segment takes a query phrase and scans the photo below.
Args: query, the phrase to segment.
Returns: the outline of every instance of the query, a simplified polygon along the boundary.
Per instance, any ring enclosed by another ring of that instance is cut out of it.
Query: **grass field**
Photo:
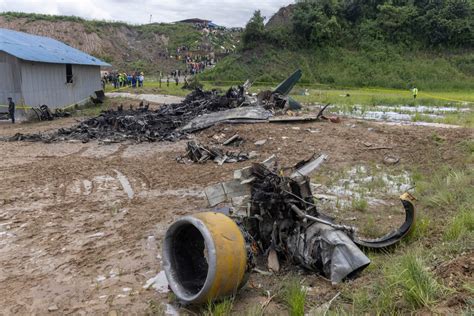
[[[323,85],[297,85],[293,90],[293,94],[300,102],[311,103],[319,102],[323,103],[328,102],[338,104],[385,105],[403,105],[408,104],[441,106],[460,105],[467,103],[474,104],[474,91],[465,90],[459,91],[426,91],[420,90],[416,102],[413,101],[412,92],[409,90],[404,90],[377,88],[361,88],[331,89],[327,86]],[[159,82],[155,81],[150,81],[146,83],[144,88],[123,88],[119,90],[125,92],[148,93],[156,91],[160,93],[180,96],[188,94],[189,90],[182,89],[182,84],[176,85],[172,82],[167,88],[166,83],[162,83],[161,88]],[[208,81],[203,82],[205,89],[219,89],[224,90],[233,85],[237,85],[242,82],[236,81],[230,81],[219,84],[215,84]],[[259,84],[255,85],[251,88],[251,92],[257,92],[275,87],[278,83],[270,84]],[[106,91],[110,92],[114,90],[111,86],[107,86]],[[308,89],[309,96],[304,96],[305,89]],[[348,93],[351,97],[346,97]]]

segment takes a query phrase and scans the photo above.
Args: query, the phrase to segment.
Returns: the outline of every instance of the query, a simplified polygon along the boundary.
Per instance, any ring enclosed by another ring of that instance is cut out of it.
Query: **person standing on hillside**
[[[15,104],[10,96],[9,98],[8,96],[8,107],[9,115],[12,121],[12,124],[16,123],[15,122]]]
[[[139,87],[143,87],[144,79],[144,75],[142,71],[138,77],[138,79]]]
[[[412,91],[413,93],[413,98],[416,99],[417,98],[418,90],[416,86],[415,86]]]

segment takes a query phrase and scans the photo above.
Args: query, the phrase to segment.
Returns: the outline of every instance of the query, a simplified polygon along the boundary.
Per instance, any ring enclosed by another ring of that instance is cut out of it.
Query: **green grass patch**
[[[368,203],[366,199],[362,198],[354,198],[351,202],[351,208],[354,210],[361,212],[366,212],[368,208]]]
[[[460,210],[458,214],[452,219],[447,228],[444,234],[444,239],[448,241],[457,241],[467,235],[472,233],[474,230],[474,209],[471,205],[471,207],[467,207]]]
[[[289,315],[294,316],[303,316],[304,314],[307,294],[306,290],[302,287],[301,280],[297,277],[292,276],[284,284],[281,293],[281,297],[287,306],[289,310]]]
[[[464,127],[473,128],[474,128],[474,109],[471,109],[471,111],[465,112],[449,113],[445,114],[443,118],[439,119],[436,119],[435,122],[453,125],[459,125]]]
[[[417,213],[415,217],[415,222],[412,227],[410,231],[405,239],[406,242],[410,243],[414,241],[420,240],[420,239],[429,235],[430,234],[431,222],[430,218],[425,215],[422,215]]]
[[[473,172],[468,170],[464,171],[451,171],[446,174],[441,173],[434,177],[431,188],[432,193],[428,200],[428,204],[433,207],[440,207],[444,209],[450,209],[452,210],[465,204],[473,205],[474,199],[472,188],[474,184]]]
[[[332,311],[327,315],[394,315],[398,313],[397,304],[397,295],[394,291],[394,287],[389,284],[387,280],[376,271],[371,271],[372,274],[376,274],[376,281],[354,289],[354,284],[344,284],[342,292],[342,300],[350,304],[340,305],[334,304]]]
[[[361,226],[360,232],[363,236],[371,238],[375,238],[379,237],[383,235],[383,231],[381,230],[381,226],[376,223],[375,219],[371,216],[366,221],[362,227]]]
[[[209,302],[206,307],[206,308],[202,313],[203,316],[226,316],[230,315],[233,308],[234,300],[234,298],[227,298],[219,302]]]
[[[399,292],[407,304],[412,308],[418,308],[423,307],[432,308],[446,291],[446,290],[434,277],[421,258],[421,254],[415,252],[411,252],[398,258],[395,262],[391,262],[387,266],[386,277],[395,290]]]

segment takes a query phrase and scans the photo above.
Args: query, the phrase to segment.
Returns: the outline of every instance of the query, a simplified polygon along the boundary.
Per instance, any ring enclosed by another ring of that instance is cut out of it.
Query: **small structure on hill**
[[[111,65],[96,58],[56,40],[49,38],[0,28],[0,73],[2,77],[0,81],[0,112],[7,110],[3,106],[11,96],[17,105],[17,117],[25,119],[28,109],[46,104],[50,109],[54,109],[87,102],[96,91],[102,90],[100,69]]]
[[[191,18],[183,20],[175,22],[178,23],[184,23],[191,24],[199,26],[210,29],[216,29],[223,28],[209,20],[207,20],[196,18]]]
[[[177,21],[177,23],[181,23],[196,24],[202,24],[206,26],[211,22],[210,20],[206,20],[197,18],[189,18],[191,19],[180,20],[182,21]]]

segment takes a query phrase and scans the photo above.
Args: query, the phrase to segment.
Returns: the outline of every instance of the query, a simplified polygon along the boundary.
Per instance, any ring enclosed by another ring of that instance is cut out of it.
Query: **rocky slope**
[[[238,42],[239,33],[228,30],[219,30],[214,34],[199,30],[188,24],[163,24],[131,25],[120,22],[89,21],[75,17],[41,15],[35,14],[11,13],[1,13],[0,18],[0,28],[5,28],[53,38],[109,62],[118,70],[145,70],[149,73],[165,72],[175,69],[184,68],[184,63],[169,57],[175,55],[177,47],[186,46],[196,50],[205,46],[211,52],[220,52],[223,48],[231,50]]]

